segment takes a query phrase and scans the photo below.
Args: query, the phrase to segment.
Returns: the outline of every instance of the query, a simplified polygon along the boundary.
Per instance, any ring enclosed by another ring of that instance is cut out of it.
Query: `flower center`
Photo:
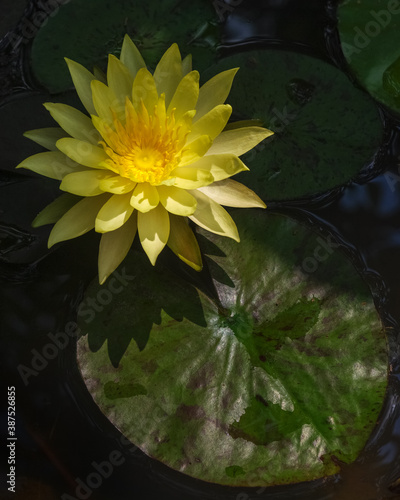
[[[175,120],[174,111],[166,115],[164,94],[158,100],[151,115],[141,100],[136,110],[131,101],[127,99],[125,109],[125,125],[114,115],[114,130],[105,125],[106,133],[102,134],[106,142],[101,142],[110,159],[108,162],[111,170],[118,172],[121,176],[138,183],[147,182],[153,185],[158,185],[169,178],[171,172],[179,163],[187,136],[190,131],[191,118],[187,120]]]

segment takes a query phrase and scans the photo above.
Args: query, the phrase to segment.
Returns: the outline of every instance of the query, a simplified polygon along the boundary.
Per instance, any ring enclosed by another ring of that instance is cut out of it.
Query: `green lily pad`
[[[345,74],[330,64],[307,55],[279,50],[265,49],[244,52],[224,58],[203,76],[208,77],[228,68],[240,66],[227,101],[232,105],[235,118],[240,120],[259,119],[262,124],[276,133],[241,158],[249,166],[251,173],[241,174],[235,178],[250,187],[267,203],[272,200],[284,200],[312,195],[337,187],[357,177],[364,166],[371,162],[382,140],[383,130],[376,105],[368,95],[353,86]]]
[[[80,328],[85,335],[78,342],[78,363],[88,390],[102,411],[121,432],[150,456],[185,474],[210,482],[236,486],[267,486],[313,480],[340,472],[339,462],[350,463],[356,459],[375,426],[387,385],[387,355],[385,335],[368,287],[330,239],[326,240],[288,218],[256,211],[251,214],[235,211],[234,216],[242,240],[241,244],[199,230],[199,238],[219,299],[200,291],[191,281],[174,272],[166,261],[152,268],[142,252],[133,250],[118,270],[102,288],[95,281],[89,287],[79,313]],[[119,349],[122,359],[116,368],[110,361]]]
[[[60,7],[56,15],[50,18],[46,24],[40,29],[34,40],[32,48],[32,64],[35,76],[50,92],[58,92],[71,87],[71,80],[64,59],[66,57],[79,62],[89,69],[96,65],[105,70],[108,53],[119,55],[125,33],[129,34],[140,50],[148,66],[154,68],[166,49],[174,42],[178,43],[183,56],[192,53],[196,69],[201,70],[209,65],[213,59],[219,32],[217,15],[211,3],[205,0],[193,0],[189,7],[179,0],[171,0],[160,2],[117,0],[76,0]]]
[[[338,11],[339,31],[342,49],[345,57],[357,79],[373,97],[396,112],[400,113],[400,3],[396,0],[344,0],[339,6]]]

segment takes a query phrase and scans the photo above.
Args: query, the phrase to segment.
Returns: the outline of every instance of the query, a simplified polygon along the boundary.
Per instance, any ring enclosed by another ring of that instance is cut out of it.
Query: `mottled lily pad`
[[[330,64],[307,55],[279,50],[265,49],[244,52],[224,58],[203,76],[208,77],[228,68],[240,66],[227,101],[233,106],[234,115],[238,120],[258,119],[265,126],[276,133],[242,157],[251,170],[251,174],[240,174],[237,179],[255,190],[264,201],[283,200],[312,195],[337,187],[357,177],[362,169],[372,161],[382,139],[383,131],[377,108],[371,98],[352,84],[344,73]]]
[[[39,31],[34,40],[32,48],[32,65],[36,78],[51,92],[58,92],[71,87],[71,80],[64,59],[66,57],[79,62],[90,69],[95,65],[105,68],[108,53],[119,55],[124,35],[128,33],[137,45],[149,67],[153,68],[169,46],[175,42],[179,45],[183,56],[192,53],[196,69],[201,70],[208,66],[213,59],[219,31],[218,18],[212,4],[206,0],[193,0],[188,8],[187,4],[178,0],[169,0],[161,2],[153,2],[145,0],[112,0],[74,0],[60,8]]]
[[[153,269],[141,251],[133,250],[114,276],[101,288],[96,281],[91,284],[79,312],[80,327],[85,335],[78,342],[78,363],[88,390],[102,411],[121,432],[146,453],[173,468],[196,478],[225,485],[267,486],[312,480],[338,473],[340,461],[350,463],[356,459],[374,428],[383,400],[387,383],[387,359],[385,334],[368,288],[352,266],[337,249],[333,239],[326,240],[288,218],[254,210],[252,214],[234,211],[242,240],[240,244],[199,230],[199,237],[219,299],[205,293],[161,262]],[[111,362],[119,349],[122,359],[116,368]]]
[[[396,0],[344,0],[338,7],[339,30],[342,49],[345,57],[358,81],[364,86],[373,97],[396,112],[400,114],[400,3]]]

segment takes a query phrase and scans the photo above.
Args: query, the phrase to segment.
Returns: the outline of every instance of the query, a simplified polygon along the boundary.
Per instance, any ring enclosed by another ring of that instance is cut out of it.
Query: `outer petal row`
[[[137,231],[137,212],[134,212],[128,220],[122,226],[115,230],[103,234],[100,241],[98,265],[99,269],[99,280],[100,284],[103,284],[110,274],[116,269],[126,256],[132,244]]]
[[[229,237],[239,242],[240,240],[236,226],[233,220],[226,210],[206,195],[196,190],[191,192],[197,201],[197,208],[194,214],[188,217],[194,222],[201,227],[216,234]]]
[[[88,116],[76,109],[68,105],[60,103],[45,103],[44,105],[56,122],[66,131],[66,135],[70,135],[75,138],[81,140],[86,141],[93,144],[97,144],[100,139],[100,135],[94,127],[91,120]]]
[[[253,148],[263,140],[274,133],[270,130],[259,127],[243,127],[222,132],[214,141],[212,145],[206,154],[208,155],[229,153],[240,156]]]
[[[154,78],[159,96],[163,93],[165,94],[165,101],[167,108],[183,76],[181,55],[177,44],[175,42],[164,54],[158,63],[154,72]]]
[[[74,238],[82,235],[89,231],[95,227],[95,220],[98,212],[111,195],[106,193],[95,197],[84,198],[76,204],[60,218],[53,228],[50,234],[48,244],[49,248],[58,242]]]
[[[29,157],[22,161],[16,168],[25,168],[50,178],[60,180],[65,176],[73,172],[81,171],[86,169],[66,156],[61,151],[51,151],[36,154]]]
[[[212,184],[208,186],[199,188],[198,190],[205,194],[219,204],[231,207],[246,208],[258,207],[261,208],[266,208],[265,203],[251,190],[242,184],[231,179],[226,179]]]
[[[49,128],[44,128],[31,130],[24,133],[23,135],[33,141],[45,148],[51,151],[57,151],[56,143],[59,139],[64,138],[69,136],[62,128],[56,127],[51,127]]]

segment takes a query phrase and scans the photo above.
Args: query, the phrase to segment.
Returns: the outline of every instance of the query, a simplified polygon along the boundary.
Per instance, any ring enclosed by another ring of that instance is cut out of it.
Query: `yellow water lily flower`
[[[75,88],[89,116],[70,106],[58,103],[46,103],[45,107],[61,128],[38,129],[25,133],[27,137],[50,150],[25,159],[18,166],[61,181],[60,189],[66,192],[43,210],[34,221],[34,226],[55,223],[49,238],[49,247],[58,242],[79,236],[93,229],[102,234],[99,252],[99,280],[102,284],[124,259],[137,232],[142,246],[153,266],[165,245],[194,269],[200,270],[203,264],[197,241],[188,223],[188,219],[211,232],[239,241],[236,225],[222,205],[234,207],[266,207],[255,193],[229,177],[248,169],[239,158],[273,132],[258,126],[226,128],[232,109],[226,102],[237,68],[221,72],[199,87],[199,73],[191,69],[191,56],[182,59],[177,45],[173,44],[162,57],[153,74],[149,72],[141,55],[131,39],[126,34],[119,59],[109,54],[107,75],[93,74],[76,62],[66,59]]]

